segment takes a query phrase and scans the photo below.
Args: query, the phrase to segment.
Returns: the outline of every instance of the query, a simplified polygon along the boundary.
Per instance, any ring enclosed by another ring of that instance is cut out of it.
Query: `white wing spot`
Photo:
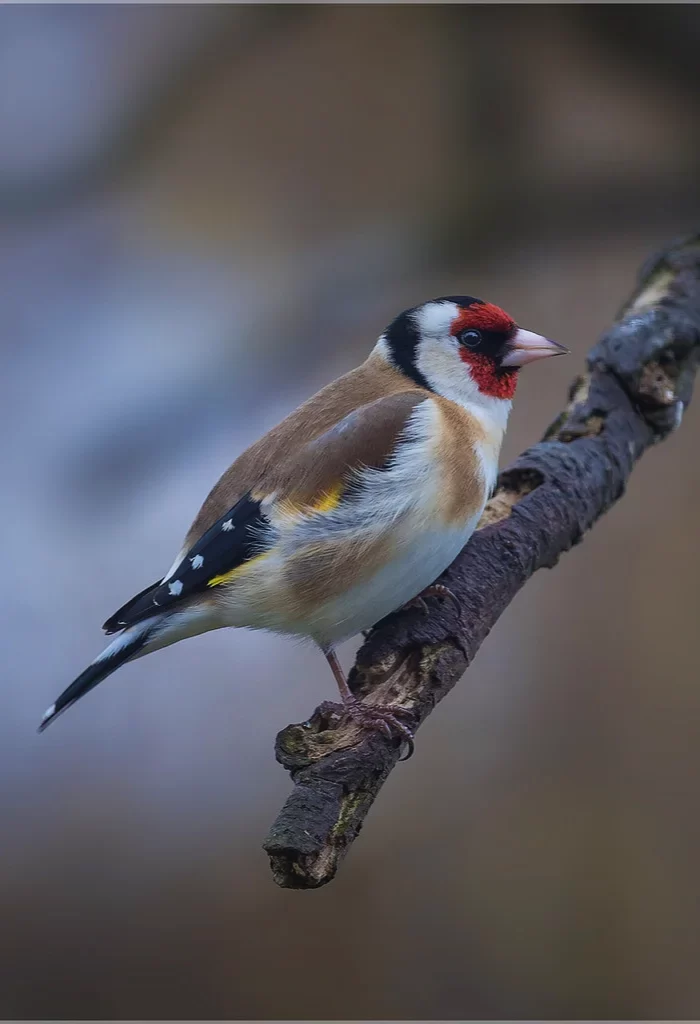
[[[199,569],[204,563],[203,555],[199,554],[189,559],[193,570]]]
[[[183,589],[183,583],[179,580],[173,580],[169,585],[169,591],[170,595],[175,596],[179,596]]]
[[[230,531],[234,529],[233,522],[231,518],[223,523],[221,527],[222,531]]]
[[[54,715],[56,709],[56,705],[52,704],[47,710],[44,714],[42,718],[42,724],[48,719]]]

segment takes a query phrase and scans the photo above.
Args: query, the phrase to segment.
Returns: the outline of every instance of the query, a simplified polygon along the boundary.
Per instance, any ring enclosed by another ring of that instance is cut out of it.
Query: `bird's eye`
[[[460,332],[459,339],[460,343],[470,348],[475,348],[482,342],[482,335],[480,331],[475,329],[470,329]]]

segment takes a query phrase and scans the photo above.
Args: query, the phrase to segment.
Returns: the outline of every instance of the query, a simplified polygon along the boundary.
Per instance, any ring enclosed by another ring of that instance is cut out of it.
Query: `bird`
[[[363,363],[327,385],[241,454],[215,484],[195,518],[172,565],[165,575],[130,600],[105,622],[103,631],[116,637],[49,707],[38,726],[41,731],[122,665],[189,637],[222,627],[251,627],[312,640],[326,657],[340,692],[339,713],[412,743],[412,732],[394,708],[359,701],[352,693],[336,653],[337,644],[372,627],[377,622],[425,594],[447,592],[433,583],[464,547],[476,527],[497,479],[499,454],[521,368],[528,363],[568,352],[565,346],[522,328],[500,306],[466,295],[439,297],[403,311],[387,326]]]

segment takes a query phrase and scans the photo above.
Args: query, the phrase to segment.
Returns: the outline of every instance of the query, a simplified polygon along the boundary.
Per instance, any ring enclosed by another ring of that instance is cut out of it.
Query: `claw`
[[[413,756],[415,748],[415,744],[414,739],[412,734],[406,738],[407,753],[399,758],[399,762],[404,762],[408,760]]]
[[[404,605],[404,609],[408,609],[418,607],[424,614],[428,614],[428,607],[424,598],[433,596],[451,600],[455,607],[460,618],[463,612],[463,607],[458,597],[446,585],[435,583],[426,588],[414,598]]]
[[[407,754],[398,759],[405,762],[413,755],[415,746],[413,731],[397,716],[409,714],[401,709],[394,709],[380,705],[368,705],[353,697],[340,704],[333,702],[324,702],[320,707],[321,711],[330,718],[345,717],[350,718],[363,728],[381,732],[390,740],[394,739],[397,733],[408,748]]]

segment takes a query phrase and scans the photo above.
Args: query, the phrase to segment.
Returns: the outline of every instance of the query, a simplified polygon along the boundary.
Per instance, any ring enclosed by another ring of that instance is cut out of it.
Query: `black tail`
[[[42,732],[61,714],[142,649],[148,640],[153,628],[153,622],[139,624],[125,631],[84,671],[68,686],[44,715],[38,730]]]

